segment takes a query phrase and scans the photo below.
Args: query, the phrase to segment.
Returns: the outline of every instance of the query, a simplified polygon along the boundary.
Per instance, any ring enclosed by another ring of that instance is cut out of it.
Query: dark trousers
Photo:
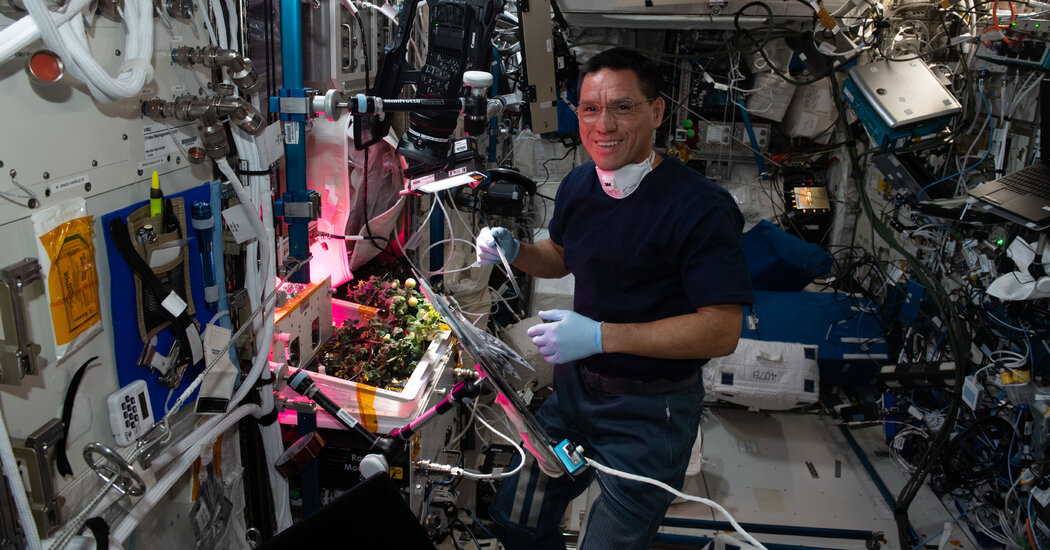
[[[543,404],[536,415],[539,422],[556,442],[565,438],[584,447],[584,455],[615,469],[660,480],[676,488],[681,488],[701,417],[703,394],[702,383],[669,393],[643,394],[611,394],[598,391],[587,385],[576,364],[555,367],[555,391]],[[560,523],[569,504],[597,477],[602,492],[588,511],[584,536],[579,545],[580,550],[617,549],[648,549],[673,495],[655,486],[600,473],[589,467],[572,478],[566,475],[554,478],[542,473],[530,455],[524,468],[516,475],[502,480],[490,512],[501,543],[510,550],[565,549]]]

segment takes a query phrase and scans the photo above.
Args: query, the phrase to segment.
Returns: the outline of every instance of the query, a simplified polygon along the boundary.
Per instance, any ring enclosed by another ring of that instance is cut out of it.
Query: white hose
[[[218,42],[215,31],[212,26],[210,18],[208,15],[207,10],[203,10],[198,8],[195,8],[194,12],[200,14],[202,18],[204,26],[209,36],[210,41],[209,44],[218,46]]]
[[[276,267],[274,262],[267,260],[260,264],[261,270],[247,270],[246,285],[253,302],[257,301],[266,309],[265,314],[257,318],[254,326],[257,342],[268,343],[272,340],[274,325],[274,311],[268,298],[273,293],[276,277]],[[249,265],[254,265],[254,258],[257,250],[269,257],[275,241],[272,207],[270,200],[268,177],[249,176],[250,189],[252,193],[251,201],[261,210],[263,236],[256,241],[260,248],[249,247]],[[277,531],[289,528],[292,524],[288,481],[273,468],[268,470],[272,491]],[[265,344],[260,346],[259,354],[253,359],[253,366],[247,377],[231,400],[231,404],[239,402],[255,385],[257,379],[272,379],[269,366],[268,349]],[[264,170],[257,144],[237,127],[233,129],[234,142],[241,157],[246,161],[250,170]],[[275,423],[266,426],[259,426],[268,463],[275,463],[284,451],[279,426]],[[273,410],[273,391],[260,391],[262,408],[266,412]],[[253,105],[258,108],[258,95],[251,97]]]
[[[219,159],[216,163],[232,184],[241,203],[252,210],[249,220],[256,235],[259,253],[259,264],[266,273],[261,277],[246,277],[251,284],[247,285],[254,309],[256,303],[262,304],[262,299],[269,295],[274,286],[275,269],[270,258],[271,242],[257,213],[257,209],[238,179],[236,174],[225,159]],[[266,303],[267,310],[261,322],[261,331],[256,333],[259,351],[253,362],[252,369],[230,401],[230,406],[235,406],[252,388],[264,369],[268,367],[268,351],[265,346],[272,340],[273,324],[273,311]],[[258,286],[253,290],[252,278],[257,280],[261,278],[262,292],[258,292]],[[265,215],[267,201],[261,201]],[[250,268],[246,271],[250,274],[254,270]]]
[[[25,0],[26,7],[37,26],[44,43],[61,57],[69,74],[87,85],[93,97],[100,102],[109,103],[120,99],[136,97],[146,82],[152,80],[153,31],[152,4],[143,0],[133,0],[126,2],[122,15],[128,31],[124,50],[125,60],[118,75],[114,77],[104,70],[92,55],[88,47],[83,18],[73,17],[59,28],[42,0]]]
[[[236,7],[233,0],[225,0],[225,3],[229,17],[228,24],[230,37],[229,38],[229,48],[236,52],[240,53],[239,40],[240,31],[239,30],[239,19],[237,15]]]
[[[27,15],[0,31],[0,64],[6,61],[14,55],[40,38],[39,28],[31,15]],[[60,11],[51,12],[50,16],[56,26],[61,26],[80,14],[89,4],[91,0],[75,0],[68,4]]]
[[[27,545],[30,550],[41,550],[42,546],[34,519],[22,481],[22,478],[17,466],[6,425],[1,412],[0,413],[0,460],[2,464],[3,472],[7,479],[11,494],[13,498],[20,522],[25,532]]]
[[[178,462],[151,486],[113,531],[113,537],[122,543],[125,542],[141,521],[170,491],[175,484],[192,465],[200,455],[201,444],[213,442],[218,436],[227,431],[242,419],[249,415],[259,415],[262,409],[256,404],[242,406],[226,414],[214,418],[218,422],[209,421],[181,441],[178,446],[188,448],[180,456]]]
[[[217,1],[209,1],[208,4],[215,18],[214,24],[218,40],[219,48],[228,49],[227,28],[222,8]]]

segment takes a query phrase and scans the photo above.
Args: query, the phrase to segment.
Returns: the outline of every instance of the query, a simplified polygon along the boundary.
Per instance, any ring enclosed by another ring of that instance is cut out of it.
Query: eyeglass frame
[[[609,105],[619,102],[629,102],[632,106],[630,111],[621,113],[633,116],[637,113],[637,109],[647,103],[651,103],[662,96],[657,95],[648,98],[641,102],[635,103],[632,98],[624,98],[616,100],[606,104],[587,102],[583,104],[588,105],[600,105],[601,109],[595,117],[591,120],[585,120],[585,115],[582,114],[580,104],[571,107],[579,119],[590,124],[596,122],[601,119],[602,113],[606,112]],[[609,111],[615,119],[619,117],[612,111]]]

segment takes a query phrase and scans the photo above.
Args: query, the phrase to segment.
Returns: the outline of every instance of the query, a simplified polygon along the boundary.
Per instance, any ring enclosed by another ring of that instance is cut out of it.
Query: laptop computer
[[[984,183],[969,191],[969,195],[977,200],[976,206],[1031,229],[1039,230],[1050,227],[1050,79],[1044,78],[1040,84],[1040,157],[1034,164],[989,182]]]
[[[890,129],[899,129],[954,115],[962,110],[962,105],[955,97],[937,78],[931,69],[921,60],[897,62],[882,60],[868,64],[856,66],[849,71],[850,78],[875,112]]]

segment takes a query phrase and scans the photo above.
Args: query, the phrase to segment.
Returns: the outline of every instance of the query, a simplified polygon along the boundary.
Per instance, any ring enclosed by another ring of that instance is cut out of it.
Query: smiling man
[[[541,311],[543,323],[528,329],[533,342],[549,362],[555,363],[554,391],[537,412],[537,419],[557,442],[565,438],[583,447],[585,455],[616,469],[681,487],[701,416],[703,392],[700,370],[707,359],[733,353],[741,331],[741,305],[753,300],[740,242],[743,217],[729,193],[696,171],[654,152],[653,140],[667,107],[659,92],[660,78],[657,62],[628,49],[615,48],[593,56],[581,66],[578,114],[582,143],[594,161],[574,169],[560,184],[550,227],[550,239],[534,244],[518,242],[506,228],[483,229],[477,237],[478,261],[484,264],[500,262],[498,246],[515,266],[539,278],[575,274],[574,310]],[[575,477],[551,477],[531,458],[518,475],[502,481],[491,511],[502,544],[509,549],[565,549],[559,525],[569,503],[597,477],[602,492],[590,508],[579,549],[647,549],[673,496],[651,485],[585,470]]]

